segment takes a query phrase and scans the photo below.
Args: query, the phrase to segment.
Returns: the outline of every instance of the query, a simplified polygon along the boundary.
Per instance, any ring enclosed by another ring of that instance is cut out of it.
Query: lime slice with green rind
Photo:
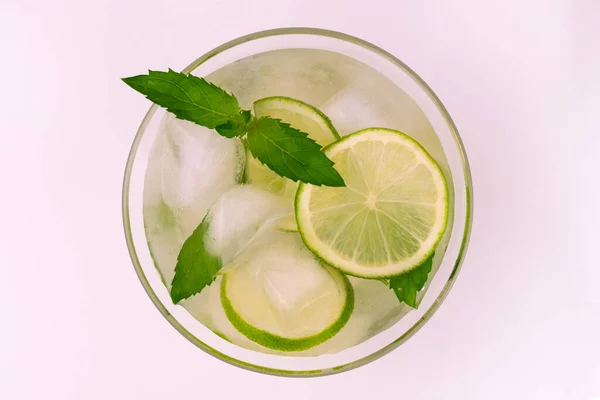
[[[439,167],[421,145],[407,135],[397,131],[381,128],[369,128],[352,134],[326,147],[323,151],[335,164],[335,168],[345,180],[347,187],[315,186],[301,183],[296,196],[295,208],[299,232],[307,247],[320,258],[330,265],[350,275],[366,278],[383,278],[397,276],[415,268],[431,255],[446,229],[448,214],[448,190],[444,176]]]
[[[221,286],[221,302],[228,319],[237,330],[249,339],[267,348],[283,351],[299,351],[308,349],[326,341],[335,335],[348,321],[354,306],[354,299],[352,287],[346,277],[338,271],[320,262],[304,245],[298,233],[291,233],[275,230],[266,239],[260,240],[241,254],[239,263],[224,274]]]

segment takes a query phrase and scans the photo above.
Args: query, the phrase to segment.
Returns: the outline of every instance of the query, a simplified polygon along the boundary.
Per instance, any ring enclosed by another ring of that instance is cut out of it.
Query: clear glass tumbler
[[[293,49],[309,49],[324,50],[352,58],[377,71],[405,93],[410,104],[427,122],[428,130],[422,131],[422,137],[416,137],[439,163],[449,184],[450,194],[450,216],[444,241],[445,253],[441,252],[437,270],[423,292],[418,309],[409,311],[396,323],[360,344],[335,353],[309,357],[292,357],[260,353],[237,346],[215,334],[195,319],[184,308],[172,304],[167,289],[154,265],[147,242],[144,226],[143,207],[144,180],[152,144],[158,133],[164,111],[154,105],[150,107],[135,136],[127,162],[123,185],[122,209],[126,240],[134,267],[143,286],[153,303],[174,328],[199,348],[219,359],[236,366],[263,373],[286,376],[322,376],[349,370],[366,364],[386,354],[406,341],[428,321],[439,307],[453,285],[465,254],[469,238],[472,215],[472,186],[468,161],[459,135],[450,116],[438,98],[424,81],[406,65],[389,53],[363,40],[333,31],[304,28],[286,28],[258,32],[232,40],[208,52],[190,64],[183,72],[203,76],[218,75],[222,68],[243,59],[274,50]],[[235,93],[242,106],[248,106],[243,99],[255,93],[244,93],[245,87],[242,80]],[[289,67],[285,74],[307,74]],[[326,84],[328,77],[316,77]],[[314,74],[324,73],[315,68]],[[246,71],[237,71],[243,76]]]

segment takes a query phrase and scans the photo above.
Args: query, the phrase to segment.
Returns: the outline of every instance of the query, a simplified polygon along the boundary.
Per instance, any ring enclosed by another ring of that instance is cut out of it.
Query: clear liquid
[[[317,107],[327,115],[342,136],[367,127],[384,127],[399,130],[415,138],[439,164],[451,186],[449,170],[441,144],[423,112],[405,92],[375,70],[355,60],[337,53],[307,49],[291,49],[266,52],[239,60],[218,70],[205,78],[235,95],[244,109],[251,109],[255,100],[270,96],[285,96],[298,99]],[[223,194],[239,184],[243,172],[245,152],[241,141],[223,138],[213,131],[167,116],[157,137],[149,160],[144,189],[144,220],[148,243],[157,268],[166,286],[170,288],[179,251],[183,243]],[[309,356],[337,352],[366,340],[391,326],[411,309],[399,303],[393,292],[383,282],[350,277],[355,294],[355,305],[353,313],[345,327],[331,339],[313,348],[301,352],[283,353],[263,347],[246,338],[233,327],[225,315],[219,297],[220,278],[200,293],[181,303],[196,319],[222,337],[242,347],[264,352],[297,356]],[[252,237],[258,229],[251,219],[260,217],[262,212],[280,208],[282,215],[293,209],[284,197],[276,204],[258,196],[252,202],[244,194],[224,215],[224,223],[246,227],[239,237],[241,242]],[[438,246],[430,279],[439,266],[449,238],[448,230]],[[238,243],[228,246],[229,254],[224,257],[232,257]],[[419,292],[420,300],[426,290]],[[450,214],[448,224],[453,222]]]

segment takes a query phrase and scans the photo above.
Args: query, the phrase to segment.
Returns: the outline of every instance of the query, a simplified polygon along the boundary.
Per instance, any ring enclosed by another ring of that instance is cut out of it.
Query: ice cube
[[[220,195],[235,184],[240,178],[245,159],[245,153],[239,139],[229,139],[221,136],[214,131],[187,121],[179,120],[169,113],[164,120],[162,133],[164,144],[164,148],[161,159],[161,173],[162,193],[164,201],[170,208],[184,210],[184,222],[188,223],[187,230],[190,234]]]
[[[341,136],[345,136],[362,129],[374,127],[379,127],[397,130],[410,136],[420,143],[437,162],[445,173],[449,174],[448,163],[441,142],[425,114],[415,101],[403,90],[387,78],[367,66],[355,67],[353,74],[357,77],[350,84],[339,91],[320,108],[330,119]]]
[[[339,54],[321,50],[309,49],[284,49],[261,53],[239,60],[212,73],[207,78],[224,89],[235,94],[243,108],[251,108],[254,101],[263,97],[276,96],[286,96],[301,100],[318,107],[349,82],[349,78],[344,69],[338,67],[341,59],[350,59]]]
[[[361,129],[372,127],[381,127],[399,130],[410,135],[420,131],[430,129],[430,124],[425,115],[415,102],[401,89],[386,78],[369,69],[365,71],[347,86],[338,92],[320,108],[332,121],[339,133],[343,136]]]
[[[210,225],[206,240],[206,246],[212,253],[220,257],[223,264],[229,263],[247,244],[265,222],[283,217],[292,214],[293,210],[281,197],[252,185],[238,185],[225,192],[212,207],[207,217]]]
[[[324,295],[320,291],[329,278],[327,271],[323,268],[315,267],[315,259],[310,255],[303,254],[309,257],[304,258],[302,253],[291,255],[288,259],[281,254],[287,250],[283,248],[266,253],[262,253],[264,267],[260,269],[257,279],[272,306],[283,316],[287,315],[294,310],[298,310],[309,307]]]

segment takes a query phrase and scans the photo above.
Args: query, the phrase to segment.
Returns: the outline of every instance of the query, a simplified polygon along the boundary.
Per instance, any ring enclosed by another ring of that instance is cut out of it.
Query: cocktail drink
[[[236,365],[278,374],[327,374],[361,365],[405,340],[437,307],[453,281],[466,244],[470,212],[468,168],[458,138],[441,105],[416,76],[358,40],[323,31],[287,30],[259,34],[228,46],[230,50],[263,40],[262,46],[236,52],[220,49],[182,74],[169,71],[128,78],[124,81],[163,108],[153,107],[140,130],[145,137],[143,162],[135,170],[131,156],[125,197],[132,192],[129,175],[138,176],[135,204],[138,236],[128,235],[131,248],[146,253],[145,263],[133,257],[143,282],[158,307],[184,335],[209,352]],[[126,228],[133,233],[129,219],[131,206],[126,204]]]

